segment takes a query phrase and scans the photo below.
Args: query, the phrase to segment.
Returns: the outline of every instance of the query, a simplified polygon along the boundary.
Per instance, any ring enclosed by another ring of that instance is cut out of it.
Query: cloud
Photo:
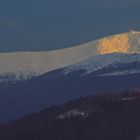
[[[17,22],[13,21],[0,21],[0,28],[5,27],[15,27],[17,24]]]

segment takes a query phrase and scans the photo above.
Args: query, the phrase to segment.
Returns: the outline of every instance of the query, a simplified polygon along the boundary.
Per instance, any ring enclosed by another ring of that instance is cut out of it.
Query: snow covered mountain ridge
[[[100,55],[99,57],[105,54],[118,53],[122,53],[133,54],[137,53],[138,55],[140,52],[140,32],[134,31],[130,31],[128,32],[119,34],[107,37],[87,43],[73,47],[59,50],[43,52],[26,52],[6,53],[0,53],[0,80],[2,75],[16,75],[16,79],[25,79],[30,78],[33,76],[38,76],[42,74],[46,73],[50,71],[65,67],[84,61],[91,58],[95,61],[99,54]],[[110,63],[112,56],[111,58],[107,59],[106,63]],[[102,61],[99,63],[105,63],[104,59],[104,55],[103,58],[103,62]],[[3,78],[6,79],[6,76]]]

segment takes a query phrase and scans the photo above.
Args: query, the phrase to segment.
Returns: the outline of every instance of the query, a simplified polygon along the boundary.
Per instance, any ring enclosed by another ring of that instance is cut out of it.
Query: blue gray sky
[[[0,0],[0,52],[26,51],[35,51],[52,50],[57,49],[64,48],[87,42],[101,37],[121,32],[129,31],[127,30],[131,29],[140,30],[140,0],[21,0]]]

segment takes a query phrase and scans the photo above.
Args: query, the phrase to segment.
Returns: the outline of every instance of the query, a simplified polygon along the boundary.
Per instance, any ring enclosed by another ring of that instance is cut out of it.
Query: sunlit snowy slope
[[[0,53],[0,81],[15,80],[20,80],[29,79],[34,76],[38,76],[48,72],[54,70],[78,63],[86,60],[92,58],[94,59],[94,55],[95,57],[94,63],[97,58],[96,56],[100,55],[99,57],[105,54],[116,53],[124,53],[131,54],[140,53],[140,32],[134,31],[130,31],[128,32],[119,34],[107,37],[74,47],[59,50],[44,52],[28,52],[4,53]],[[106,62],[107,64],[112,60],[107,60]],[[105,63],[104,61],[104,65],[106,65]],[[104,55],[103,58],[101,59],[104,59]]]

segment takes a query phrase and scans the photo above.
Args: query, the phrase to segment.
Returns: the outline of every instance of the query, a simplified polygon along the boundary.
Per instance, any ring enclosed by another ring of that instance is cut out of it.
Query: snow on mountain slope
[[[83,74],[88,74],[102,69],[105,68],[110,67],[112,66],[117,68],[118,66],[119,65],[135,63],[140,63],[140,54],[134,54],[118,53],[111,53],[113,54],[109,54],[99,55],[95,56],[87,60],[73,65],[68,67],[65,69],[64,70],[64,74],[68,74],[74,71],[80,70],[84,70],[87,71]],[[140,70],[136,70],[133,72],[140,72]]]
[[[100,74],[100,76],[118,76],[129,75],[136,74],[140,73],[140,68],[139,70],[135,69],[137,70],[133,69],[131,70],[126,70],[114,72],[112,72],[104,74]]]
[[[75,64],[88,59],[98,55],[108,54],[116,52],[121,53],[140,53],[140,32],[133,31],[129,31],[131,32],[128,32],[111,36],[97,40],[87,43],[74,47],[58,50],[54,51],[42,52],[27,52],[7,53],[0,53],[0,72],[1,78],[3,74],[6,75],[13,74],[11,75],[16,75],[14,80],[18,79],[22,80],[23,79],[27,79],[32,77],[33,76],[38,76],[42,74],[46,73],[50,71],[65,67],[70,65]],[[108,59],[104,60],[100,64],[105,62],[105,60],[107,64],[111,62],[112,62],[109,57]],[[95,57],[94,60],[95,58],[94,63],[99,63],[95,61],[96,60],[98,59]],[[7,79],[4,77],[5,81],[10,78],[7,76]]]

